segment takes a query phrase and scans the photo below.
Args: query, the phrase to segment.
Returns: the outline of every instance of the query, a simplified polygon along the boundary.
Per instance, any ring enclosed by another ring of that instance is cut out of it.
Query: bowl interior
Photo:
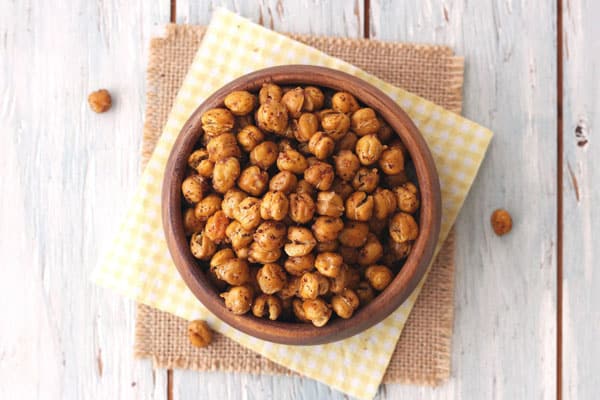
[[[368,328],[381,321],[396,309],[412,292],[424,274],[432,259],[439,234],[441,218],[440,190],[437,172],[430,152],[423,138],[406,113],[384,93],[359,78],[328,68],[301,65],[292,65],[264,69],[241,77],[224,86],[209,97],[198,107],[184,126],[174,145],[165,170],[162,199],[163,222],[167,243],[174,262],[187,285],[197,298],[215,315],[233,327],[258,338],[279,343],[301,345],[321,344],[349,337]],[[399,136],[411,156],[421,194],[421,205],[419,213],[419,235],[405,263],[390,285],[369,304],[361,308],[349,319],[335,318],[323,327],[317,328],[310,324],[273,321],[257,318],[251,315],[235,315],[227,310],[216,289],[211,285],[201,267],[202,263],[193,257],[189,249],[189,243],[184,233],[182,214],[181,184],[186,172],[187,160],[202,134],[200,116],[209,109],[223,106],[223,98],[233,90],[258,91],[263,84],[270,82],[283,85],[313,85],[351,93],[363,104],[375,110]]]

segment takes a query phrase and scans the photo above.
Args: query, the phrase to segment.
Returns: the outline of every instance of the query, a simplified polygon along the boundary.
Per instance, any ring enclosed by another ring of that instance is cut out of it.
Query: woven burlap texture
[[[330,55],[344,60],[394,85],[399,86],[459,114],[462,103],[463,59],[455,56],[448,47],[379,42],[371,40],[289,35],[294,39],[316,48]],[[450,373],[450,355],[453,315],[454,271],[454,235],[452,231],[440,252],[403,331],[384,378],[383,383],[408,383],[426,385],[436,385],[447,379]],[[274,374],[295,374],[289,370],[251,351],[220,334],[216,334],[213,343],[206,348],[198,349],[191,346],[187,338],[187,321],[172,315],[141,304],[137,308],[135,347],[135,356],[142,358],[152,358],[155,368],[184,368],[202,371],[221,371]],[[174,99],[202,38],[204,27],[169,24],[163,37],[152,39],[147,74],[147,100],[142,153],[142,167],[147,162],[166,121]]]

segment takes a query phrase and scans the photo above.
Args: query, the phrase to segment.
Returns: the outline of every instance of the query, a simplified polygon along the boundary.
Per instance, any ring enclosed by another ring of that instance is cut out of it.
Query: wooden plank
[[[453,339],[452,380],[438,389],[412,388],[390,385],[386,389],[390,398],[556,398],[556,156],[556,50],[555,3],[545,1],[509,2],[469,2],[465,0],[445,1],[394,2],[390,0],[371,0],[371,36],[377,39],[445,44],[452,46],[457,53],[466,57],[464,115],[493,129],[496,134],[484,164],[456,225],[458,232],[455,329]],[[511,234],[501,238],[495,236],[488,225],[491,212],[498,207],[507,208],[512,213],[515,224]],[[588,12],[590,24],[593,13]]]
[[[166,398],[166,383],[163,372],[152,373],[150,364],[133,360],[134,304],[92,284],[89,279],[101,249],[107,245],[124,212],[123,205],[131,196],[139,177],[139,154],[144,106],[145,84],[143,76],[149,39],[157,24],[168,21],[168,2],[125,1],[93,2],[84,1],[38,1],[2,2],[0,17],[0,117],[2,123],[0,167],[2,171],[0,179],[0,257],[3,261],[3,278],[0,282],[0,312],[3,316],[0,331],[0,398],[62,398],[67,399]],[[101,87],[107,87],[114,95],[114,106],[110,112],[99,116],[90,111],[87,104],[88,93]]]
[[[564,76],[563,107],[563,171],[563,236],[563,386],[562,395],[565,400],[597,398],[600,377],[597,372],[600,367],[600,348],[597,343],[600,332],[600,274],[597,269],[600,252],[598,248],[598,236],[600,232],[600,213],[596,212],[600,199],[600,162],[599,158],[600,142],[594,139],[593,130],[600,125],[599,79],[600,57],[600,27],[597,22],[600,6],[598,2],[582,0],[563,1],[563,72]]]

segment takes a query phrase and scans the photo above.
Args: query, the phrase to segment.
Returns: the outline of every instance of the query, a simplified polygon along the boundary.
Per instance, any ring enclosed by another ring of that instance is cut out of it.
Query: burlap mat
[[[337,38],[289,35],[295,39],[349,62],[386,81],[426,98],[460,114],[462,101],[463,59],[455,56],[448,47],[417,45]],[[405,383],[435,385],[448,378],[450,371],[450,352],[453,316],[454,268],[454,234],[452,231],[440,252],[403,331],[384,378],[383,383]],[[224,371],[275,374],[293,374],[293,372],[245,348],[224,336],[217,334],[213,343],[205,349],[194,349],[187,340],[187,321],[141,304],[137,308],[135,355],[141,358],[152,358],[156,368],[185,368],[203,371]],[[167,25],[165,36],[151,41],[147,78],[148,82],[147,93],[146,120],[144,128],[142,166],[146,163],[165,124],[173,101],[202,38],[204,27]]]

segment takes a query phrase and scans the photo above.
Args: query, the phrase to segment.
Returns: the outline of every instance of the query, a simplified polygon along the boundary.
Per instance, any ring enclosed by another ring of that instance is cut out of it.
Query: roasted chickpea
[[[246,286],[234,286],[227,292],[221,294],[220,297],[224,298],[226,307],[232,312],[237,315],[241,315],[246,313],[250,310],[252,306],[254,293],[250,287]]]
[[[376,290],[381,291],[385,289],[393,279],[393,274],[391,270],[387,267],[383,265],[370,265],[365,271],[365,277],[373,288]]]
[[[204,232],[197,232],[192,235],[190,241],[190,249],[194,257],[203,260],[208,260],[215,253],[217,248],[215,243],[204,234]]]
[[[393,216],[390,222],[389,228],[389,232],[391,237],[394,241],[399,243],[416,240],[419,230],[417,223],[411,215],[403,212],[399,212]]]
[[[341,232],[338,239],[343,246],[352,247],[356,248],[361,247],[365,244],[369,230],[369,225],[363,222],[352,221],[348,221]]]
[[[370,233],[368,234],[367,241],[364,246],[360,249],[357,260],[358,264],[365,267],[369,265],[374,264],[383,256],[383,246],[374,234]]]
[[[305,171],[308,166],[307,160],[302,154],[295,150],[290,148],[280,151],[277,157],[277,168],[281,171],[287,171],[291,172],[295,174],[299,174]]]
[[[420,203],[419,198],[418,189],[412,182],[407,182],[393,189],[396,197],[398,208],[402,211],[408,213],[412,213],[416,212],[419,207]]]
[[[233,91],[226,96],[224,100],[225,105],[234,115],[239,116],[243,116],[248,114],[252,112],[255,106],[256,102],[256,97],[247,91]]]
[[[351,121],[351,125],[352,129],[356,134],[360,136],[371,135],[375,135],[379,130],[381,125],[376,115],[375,111],[370,108],[363,108],[356,111],[352,114]]]
[[[394,175],[398,174],[404,170],[404,157],[402,151],[397,147],[392,147],[383,151],[379,160],[379,164],[382,171],[386,174],[390,175]]]
[[[256,198],[252,197],[247,197],[241,201],[238,208],[234,212],[235,219],[239,221],[241,225],[244,229],[249,230],[256,228],[260,224],[261,220],[260,215],[260,200]]]
[[[195,347],[199,348],[208,346],[212,341],[212,331],[206,322],[201,320],[193,320],[188,325],[188,337],[191,344]]]
[[[353,269],[349,267],[345,264],[342,265],[337,276],[331,279],[330,290],[333,293],[337,294],[341,293],[344,289],[348,288],[351,282],[353,273]]]
[[[270,295],[265,294],[261,294],[254,300],[254,304],[252,310],[253,315],[259,318],[267,317],[271,320],[277,320],[280,316],[282,312],[282,301],[278,297]]]
[[[360,251],[360,248],[355,247],[341,246],[339,249],[339,253],[342,257],[344,263],[350,265],[357,264]]]
[[[253,242],[250,246],[248,252],[248,260],[253,263],[260,263],[264,264],[273,263],[279,259],[281,255],[281,251],[279,248],[271,249],[266,249],[261,246],[256,242]]]
[[[320,113],[321,121],[321,125],[323,129],[329,136],[335,140],[339,140],[345,136],[348,131],[350,127],[350,118],[346,114],[330,110]]]
[[[319,127],[319,123],[318,119],[315,114],[309,113],[303,113],[298,120],[297,124],[297,128],[295,132],[295,138],[300,142],[308,142],[312,136],[316,133]]]
[[[375,293],[373,289],[367,281],[360,281],[355,291],[358,297],[360,305],[365,305],[371,302],[375,297]]]
[[[312,229],[316,239],[320,242],[329,242],[335,240],[338,236],[344,227],[344,223],[340,218],[325,216],[321,216],[316,219],[312,227]]]
[[[250,271],[248,263],[246,260],[238,258],[231,258],[220,263],[210,268],[213,269],[218,279],[222,280],[231,285],[241,285],[250,282]]]
[[[299,299],[295,299],[292,301],[292,305],[294,316],[295,314],[296,319],[302,322],[310,322],[307,318],[303,308],[303,301]]]
[[[358,140],[356,144],[355,151],[361,163],[366,166],[371,165],[378,161],[380,157],[383,150],[383,146],[379,140],[375,135],[367,135],[362,137]]]
[[[222,201],[220,197],[215,194],[209,195],[197,204],[194,209],[195,215],[199,220],[205,221],[215,213],[221,208]]]
[[[360,302],[357,294],[353,290],[349,289],[343,289],[340,294],[333,296],[331,300],[331,305],[335,313],[340,317],[346,319],[350,318],[354,312],[358,307]]]
[[[321,109],[324,105],[325,97],[323,93],[319,88],[312,86],[308,86],[304,88],[304,94],[305,98],[304,99],[303,110],[311,112]]]
[[[248,259],[250,247],[246,247],[234,248],[234,251],[237,257],[243,259]]]
[[[354,191],[353,187],[347,182],[344,181],[338,178],[336,178],[330,190],[334,191],[337,194],[345,201]]]
[[[374,205],[373,197],[364,192],[359,191],[352,194],[346,201],[346,214],[347,218],[358,221],[368,221],[372,217]]]
[[[252,243],[253,239],[253,231],[244,229],[238,220],[233,220],[227,227],[225,232],[228,239],[234,249],[240,249],[248,246]]]
[[[333,95],[331,101],[333,110],[347,114],[349,113],[353,113],[359,109],[360,107],[356,99],[352,94],[345,92],[338,92]]]
[[[184,213],[183,223],[184,227],[184,231],[186,236],[190,236],[194,233],[202,231],[205,225],[205,221],[201,219],[196,217],[194,208],[188,208]]]
[[[354,177],[352,181],[352,185],[355,190],[370,193],[374,191],[377,187],[379,183],[379,177],[378,170],[375,168],[371,169],[363,167],[358,170]]]
[[[358,136],[353,132],[349,130],[342,138],[337,141],[336,150],[339,152],[343,150],[347,150],[354,151],[355,149],[356,144],[358,140]]]
[[[206,149],[199,149],[192,152],[192,153],[188,158],[188,166],[193,169],[197,169],[198,166],[202,160],[204,160],[208,159],[208,153]]]
[[[343,259],[341,255],[337,253],[327,252],[317,254],[315,261],[315,267],[322,275],[327,277],[334,278],[340,273],[341,268],[343,264]]]
[[[303,273],[311,271],[314,269],[314,263],[315,259],[313,254],[311,253],[302,256],[298,256],[288,257],[284,263],[284,268],[290,275],[295,276],[301,276]]]
[[[266,141],[257,145],[250,153],[250,162],[255,165],[256,165],[265,170],[271,167],[276,161],[279,153],[277,144],[271,141]]]
[[[318,159],[323,160],[329,157],[333,152],[335,148],[335,143],[331,137],[326,134],[322,132],[316,132],[310,139],[308,143],[308,150],[318,158]]]
[[[90,107],[94,112],[99,113],[103,113],[107,111],[111,108],[112,104],[112,99],[109,91],[105,89],[100,89],[89,94],[88,99],[88,103]]]
[[[285,272],[282,267],[278,264],[272,263],[268,263],[259,269],[256,276],[258,284],[262,292],[266,294],[273,294],[281,290],[286,286],[287,280],[287,276]]]
[[[395,136],[394,132],[388,124],[380,120],[380,128],[377,134],[378,137],[382,143],[387,143]]]
[[[285,224],[281,222],[267,221],[259,225],[254,234],[254,241],[263,248],[268,250],[280,248],[284,245],[287,234],[287,228]]]
[[[316,206],[313,200],[309,194],[305,193],[291,193],[289,200],[289,215],[292,220],[297,223],[307,223],[313,218]]]
[[[307,194],[308,195],[312,197],[315,193],[315,190],[314,186],[302,178],[300,181],[299,179],[296,189],[296,193],[300,194],[301,193]]]
[[[326,191],[330,189],[332,185],[335,176],[332,165],[320,161],[316,161],[313,165],[309,166],[304,172],[304,179],[312,185],[317,189],[322,191]]]
[[[225,248],[216,252],[212,257],[209,264],[210,268],[210,269],[214,270],[215,269],[226,262],[227,261],[235,258],[235,254],[231,248]]]
[[[183,182],[181,187],[182,189],[182,193],[186,201],[191,204],[195,204],[201,201],[209,189],[208,185],[204,179],[199,175],[195,174],[186,178]]]
[[[254,148],[264,140],[264,135],[256,126],[252,125],[248,125],[240,130],[237,134],[237,140],[242,149],[247,152],[251,152]]]
[[[212,138],[224,133],[230,133],[235,125],[235,120],[233,114],[228,110],[224,108],[216,108],[206,111],[201,118],[202,128],[207,138]]]
[[[297,177],[292,173],[288,171],[281,171],[272,177],[269,184],[269,189],[272,191],[277,191],[281,192],[285,194],[290,194],[294,190],[295,190],[298,182]]]
[[[255,118],[260,129],[277,134],[281,135],[285,133],[288,126],[288,112],[286,106],[279,102],[275,101],[270,101],[265,103],[264,103],[259,107]]]
[[[314,326],[318,327],[322,327],[328,322],[330,318],[332,313],[331,309],[327,303],[319,297],[315,299],[305,300],[302,304],[302,308],[304,312],[305,317],[312,322]]]
[[[494,231],[496,235],[500,236],[504,235],[508,233],[512,230],[512,218],[510,214],[507,210],[501,209],[495,209],[490,218],[490,222]]]
[[[300,116],[304,102],[304,90],[300,87],[287,91],[281,98],[281,103],[285,105],[288,111],[288,113],[292,118],[296,118],[300,117]]]
[[[332,191],[327,192],[319,192],[317,198],[317,202],[316,207],[318,214],[325,216],[336,217],[340,217],[344,212],[344,202],[340,196]]]
[[[348,150],[342,150],[334,157],[334,162],[336,174],[344,181],[351,181],[355,176],[360,167],[360,162],[358,158],[352,151]]]
[[[260,211],[261,217],[265,220],[271,219],[276,221],[280,221],[284,219],[288,214],[289,203],[286,195],[282,192],[278,192],[270,191],[265,194],[261,203]]]
[[[215,163],[213,172],[212,185],[216,192],[223,193],[234,187],[236,180],[240,175],[240,168],[239,159],[232,157],[224,159],[221,159]]]
[[[307,272],[303,274],[300,280],[298,292],[299,297],[303,299],[316,299],[319,294],[319,280],[316,273]]]
[[[287,279],[287,282],[281,290],[276,293],[278,297],[282,298],[284,300],[289,299],[297,295],[299,284],[299,276],[292,276]]]
[[[399,243],[392,240],[388,244],[388,249],[387,253],[392,254],[393,256],[391,265],[395,261],[401,260],[407,257],[412,249],[413,241],[408,241]]]
[[[253,166],[248,167],[242,171],[237,182],[239,188],[249,194],[253,196],[258,196],[264,193],[268,185],[269,176],[267,172],[262,170],[257,166],[253,165]]]
[[[285,253],[289,256],[303,256],[309,254],[314,248],[316,244],[316,239],[308,228],[292,226],[288,228],[288,236],[287,234],[288,243],[284,245]]]
[[[210,178],[213,176],[215,163],[207,159],[205,160],[201,160],[196,169],[199,175],[205,178]]]
[[[238,209],[239,205],[248,195],[244,192],[238,189],[234,188],[227,191],[224,196],[221,207],[227,217],[231,219],[235,219],[235,210]]]
[[[393,213],[396,209],[397,205],[396,197],[392,191],[388,189],[377,188],[373,195],[374,205],[373,214],[376,219],[383,220]]]
[[[275,84],[269,83],[264,83],[259,93],[259,101],[261,105],[269,101],[273,101],[278,102],[281,100],[283,93],[281,87]]]
[[[225,241],[226,237],[226,230],[229,224],[229,220],[226,216],[223,211],[216,211],[213,215],[209,217],[206,223],[205,229],[205,233],[207,237],[217,244]]]

